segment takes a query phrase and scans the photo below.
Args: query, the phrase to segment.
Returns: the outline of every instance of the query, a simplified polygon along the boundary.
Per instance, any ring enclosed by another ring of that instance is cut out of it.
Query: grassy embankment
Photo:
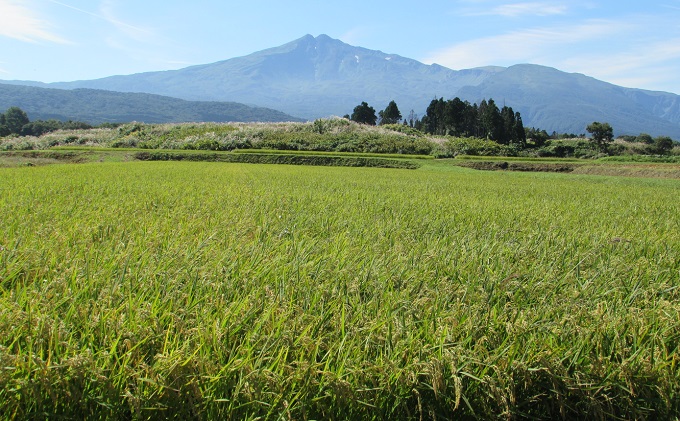
[[[60,131],[37,137],[10,138],[0,139],[0,166],[41,165],[62,162],[84,162],[129,161],[137,158],[206,160],[236,162],[355,166],[406,167],[453,165],[489,170],[571,172],[587,174],[647,177],[680,178],[680,151],[675,150],[672,156],[651,156],[629,155],[599,159],[581,159],[602,155],[586,140],[557,140],[545,148],[521,151],[486,140],[465,138],[432,137],[402,125],[375,127],[356,124],[343,119],[328,119],[309,123],[225,124],[204,123],[148,125],[133,123],[110,129]],[[575,158],[533,157],[557,150],[572,151]],[[617,142],[615,149],[639,153],[640,144]],[[422,159],[457,157],[444,163],[423,162]],[[256,156],[246,157],[233,154],[251,154]]]
[[[333,168],[181,162],[130,162],[0,169],[0,403],[0,418],[133,418],[292,419],[565,418],[675,418],[680,416],[680,210],[678,181],[585,176],[474,171],[433,162],[416,171],[363,168]]]

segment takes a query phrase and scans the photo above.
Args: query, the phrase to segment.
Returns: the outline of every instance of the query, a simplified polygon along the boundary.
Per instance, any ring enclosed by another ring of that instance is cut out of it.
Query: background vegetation
[[[4,84],[0,84],[0,111],[13,106],[18,106],[27,112],[32,120],[57,120],[61,121],[80,120],[92,125],[138,121],[149,123],[163,123],[183,121],[212,121],[221,122],[238,121],[253,122],[302,121],[302,120],[273,109],[248,106],[244,104],[232,102],[189,101],[158,95],[139,93],[129,93],[90,89],[54,89]]]

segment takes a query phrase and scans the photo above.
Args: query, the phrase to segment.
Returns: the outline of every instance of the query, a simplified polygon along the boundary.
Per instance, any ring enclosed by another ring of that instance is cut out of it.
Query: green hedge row
[[[279,164],[325,166],[364,167],[396,168],[407,169],[416,169],[420,167],[418,163],[404,160],[375,158],[308,155],[270,154],[239,154],[217,153],[190,153],[159,151],[146,151],[135,154],[135,158],[139,160],[160,161],[200,161],[267,164]]]

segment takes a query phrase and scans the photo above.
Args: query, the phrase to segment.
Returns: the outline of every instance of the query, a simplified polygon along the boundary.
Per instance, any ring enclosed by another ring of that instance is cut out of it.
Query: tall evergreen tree
[[[520,113],[516,111],[515,116],[515,122],[513,139],[513,143],[517,144],[520,148],[524,148],[526,145],[526,132],[522,120]]]
[[[488,102],[484,100],[480,103],[480,109],[479,114],[482,136],[492,140],[497,141],[501,138],[503,122],[501,117],[500,112],[493,99],[489,99]]]
[[[385,109],[379,112],[380,120],[380,125],[389,124],[394,124],[398,123],[401,119],[402,115],[397,106],[396,102],[392,99]]]
[[[6,125],[6,121],[4,113],[0,115],[0,137],[8,136],[11,133],[9,129]]]

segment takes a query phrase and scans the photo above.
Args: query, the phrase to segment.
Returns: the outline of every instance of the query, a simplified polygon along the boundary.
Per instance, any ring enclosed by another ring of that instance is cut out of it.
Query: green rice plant
[[[86,418],[165,419],[480,419],[499,418],[580,419],[672,419],[680,416],[679,348],[680,344],[680,214],[678,181],[550,174],[493,172],[425,165],[418,170],[229,164],[212,162],[131,162],[0,169],[0,419]]]

